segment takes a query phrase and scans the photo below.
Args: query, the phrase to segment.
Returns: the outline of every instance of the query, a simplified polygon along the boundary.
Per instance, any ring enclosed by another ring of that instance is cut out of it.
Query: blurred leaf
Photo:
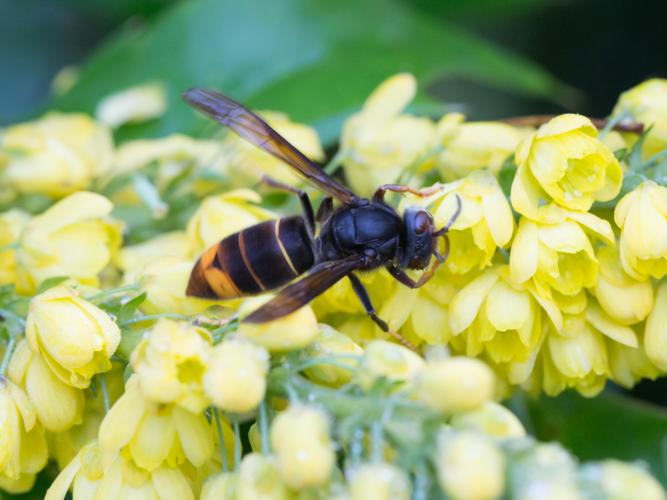
[[[642,460],[647,462],[652,472],[667,487],[667,411],[661,407],[655,406],[627,397],[606,392],[593,399],[587,399],[573,392],[567,392],[556,398],[550,398],[543,396],[538,399],[525,398],[529,420],[537,438],[541,440],[557,440],[583,460],[598,460],[608,458],[615,458],[623,460]]]
[[[271,108],[286,111],[295,119],[326,129],[329,140],[345,115],[360,106],[367,95],[381,80],[396,72],[409,70],[417,76],[422,88],[446,78],[463,78],[497,88],[556,101],[566,100],[568,89],[544,71],[523,59],[444,22],[437,21],[400,0],[317,2],[306,0],[247,1],[219,0],[193,0],[177,4],[160,15],[150,29],[142,32],[128,27],[103,46],[82,70],[80,81],[65,95],[55,101],[54,106],[61,109],[93,112],[98,101],[111,92],[151,80],[163,80],[168,90],[169,110],[161,119],[121,129],[119,138],[159,136],[174,132],[201,133],[206,122],[180,101],[180,92],[191,86],[215,87],[257,108]]]

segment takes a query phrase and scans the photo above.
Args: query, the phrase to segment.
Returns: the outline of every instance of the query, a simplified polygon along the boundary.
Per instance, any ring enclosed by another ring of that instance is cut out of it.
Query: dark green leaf
[[[69,276],[56,276],[47,279],[42,282],[38,288],[36,294],[40,294],[51,288],[60,284],[69,279]]]

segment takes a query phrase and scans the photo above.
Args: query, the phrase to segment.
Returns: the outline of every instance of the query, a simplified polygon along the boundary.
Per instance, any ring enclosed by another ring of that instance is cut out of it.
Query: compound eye
[[[430,228],[431,224],[430,219],[427,213],[423,211],[416,213],[415,220],[415,228],[414,230],[417,235],[422,234]]]

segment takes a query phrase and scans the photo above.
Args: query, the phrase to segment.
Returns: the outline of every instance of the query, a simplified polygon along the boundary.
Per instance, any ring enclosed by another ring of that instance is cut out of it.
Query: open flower
[[[379,185],[396,182],[401,172],[426,153],[435,144],[435,125],[431,120],[400,113],[415,97],[417,86],[415,78],[411,74],[403,73],[391,77],[378,86],[368,98],[361,111],[351,116],[344,124],[341,139],[341,151],[344,156],[343,164],[347,181],[356,193],[362,196],[370,196]]]
[[[69,276],[83,284],[94,286],[98,284],[98,275],[110,261],[112,254],[120,244],[120,225],[107,219],[113,207],[110,201],[101,195],[90,192],[77,192],[58,202],[41,214],[31,219],[19,240],[19,245],[16,252],[17,270],[17,292],[25,294],[33,294],[41,282],[48,278],[58,276]]]
[[[667,274],[667,187],[659,185],[652,181],[645,181],[619,201],[614,212],[614,219],[617,226],[621,229],[620,246],[620,256],[623,269],[633,278],[643,280],[650,276],[660,279]]]
[[[0,214],[0,284],[8,284],[16,282],[16,250],[13,246],[18,240],[20,235],[30,219],[30,215],[19,209],[13,209]]]
[[[134,282],[138,274],[155,261],[164,257],[170,257],[182,259],[189,259],[194,257],[191,242],[184,231],[171,231],[173,232],[163,233],[153,238],[138,244],[125,246],[121,249],[115,257],[114,262],[123,272],[123,280],[128,283]]]
[[[646,322],[645,333],[645,349],[649,359],[659,368],[663,371],[667,371],[667,283],[662,283],[658,289],[656,294],[655,305]]]
[[[598,139],[598,131],[588,118],[574,114],[566,114],[555,117],[518,145],[515,155],[518,169],[512,185],[511,199],[513,207],[521,214],[534,218],[542,204],[552,202],[571,210],[588,210],[594,202],[611,200],[619,193],[622,180],[622,170],[620,164],[609,148]]]
[[[88,387],[91,379],[94,375],[111,369],[110,358],[118,346],[121,336],[119,328],[106,313],[93,304],[84,300],[72,289],[66,286],[56,286],[37,296],[31,300],[26,326],[26,336],[33,351],[41,355],[53,373],[64,383],[82,389]]]
[[[83,114],[74,114],[51,113],[38,120],[16,125],[4,130],[0,139],[0,165],[5,164],[4,168],[0,170],[0,180],[8,186],[22,193],[38,193],[54,197],[62,197],[88,187],[93,178],[99,176],[109,168],[113,151],[112,138],[109,129]]]

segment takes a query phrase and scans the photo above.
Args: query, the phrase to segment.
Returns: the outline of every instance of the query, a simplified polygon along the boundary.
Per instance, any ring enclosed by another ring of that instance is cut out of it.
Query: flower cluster
[[[242,321],[272,294],[223,301],[186,297],[185,290],[194,262],[207,247],[245,227],[295,211],[295,200],[250,187],[265,173],[291,185],[300,182],[288,167],[230,134],[217,141],[177,135],[113,145],[111,129],[160,115],[165,110],[164,89],[155,81],[109,96],[98,105],[97,120],[82,114],[54,114],[1,131],[0,145],[0,489],[14,494],[31,490],[38,474],[53,474],[46,499],[81,498],[271,498],[406,499],[444,496],[456,500],[506,498],[665,498],[665,491],[642,465],[611,460],[581,464],[559,444],[543,444],[528,436],[519,418],[499,402],[516,386],[554,396],[569,387],[593,397],[609,379],[627,387],[667,372],[667,194],[660,162],[665,150],[667,82],[654,79],[622,95],[607,130],[599,131],[588,118],[568,113],[532,127],[500,122],[467,122],[461,114],[448,114],[436,121],[403,112],[418,91],[413,76],[401,73],[383,82],[343,127],[339,149],[328,169],[342,168],[344,179],[360,195],[370,195],[379,184],[402,182],[416,188],[430,186],[429,195],[388,199],[400,212],[410,205],[428,208],[438,229],[453,221],[440,250],[447,260],[429,282],[416,290],[401,285],[383,270],[360,276],[383,320],[415,350],[394,342],[368,319],[347,280],[340,281],[306,307],[262,325]],[[325,159],[316,131],[268,110],[260,115],[313,160]],[[642,137],[610,131],[613,125],[629,118],[654,126]]]

